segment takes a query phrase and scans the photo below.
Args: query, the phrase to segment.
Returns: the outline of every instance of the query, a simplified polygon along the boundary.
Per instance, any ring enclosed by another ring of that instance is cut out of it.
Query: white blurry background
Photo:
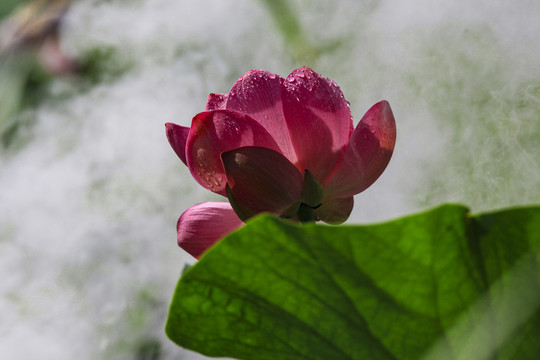
[[[355,209],[348,223],[364,223],[386,220],[448,202],[463,202],[475,212],[540,202],[540,42],[540,3],[532,0],[498,1],[387,0],[289,1],[291,11],[299,20],[308,52],[298,51],[299,40],[283,34],[269,10],[268,2],[253,0],[147,0],[117,1],[79,0],[65,18],[62,43],[73,56],[98,47],[114,49],[117,61],[126,65],[126,70],[81,92],[68,78],[52,82],[49,97],[18,115],[21,120],[31,118],[33,125],[22,130],[23,145],[0,152],[0,358],[5,359],[200,359],[204,357],[176,347],[163,334],[169,300],[184,263],[195,261],[176,246],[175,222],[182,211],[193,204],[218,198],[197,185],[165,140],[164,122],[189,125],[192,117],[203,109],[208,92],[227,92],[237,78],[250,69],[260,68],[284,75],[304,64],[337,82],[350,102],[356,122],[373,103],[386,98],[393,108],[398,128],[398,140],[390,166],[375,185],[356,197]]]

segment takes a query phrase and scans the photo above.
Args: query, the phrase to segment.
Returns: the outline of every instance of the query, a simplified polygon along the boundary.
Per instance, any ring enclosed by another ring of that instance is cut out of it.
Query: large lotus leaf
[[[175,291],[166,328],[167,335],[179,345],[207,355],[259,360],[268,359],[424,359],[428,360],[537,359],[540,349],[540,207],[513,209],[491,214],[471,216],[465,207],[454,205],[446,205],[424,213],[377,225],[351,226],[298,225],[270,216],[257,217],[216,245],[182,276]]]

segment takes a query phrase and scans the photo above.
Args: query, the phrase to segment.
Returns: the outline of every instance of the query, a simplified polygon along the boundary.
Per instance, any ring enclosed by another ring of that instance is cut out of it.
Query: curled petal
[[[227,101],[227,94],[220,94],[212,93],[207,97],[207,102],[205,107],[205,111],[217,110],[221,109],[225,109],[225,105]]]
[[[190,133],[187,142],[186,152],[187,164],[194,178],[205,188],[225,196],[226,177],[220,155],[224,152],[244,146],[256,146],[279,150],[277,144],[268,132],[258,123],[249,116],[228,110],[216,110],[198,114],[193,120]]]
[[[358,193],[369,187],[382,173],[389,162],[393,152],[396,136],[396,128],[393,113],[387,101],[381,101],[369,109],[355,129],[351,138],[343,159],[338,165],[325,187],[327,195],[334,197],[347,197]]]
[[[325,199],[320,207],[316,211],[317,218],[327,223],[336,225],[342,223],[348,219],[352,211],[354,204],[354,198],[351,196],[346,198],[333,198]]]
[[[183,163],[187,165],[186,158],[186,144],[190,129],[187,127],[182,126],[172,123],[166,123],[166,132],[167,138],[171,146]]]
[[[251,146],[239,148],[222,154],[222,158],[231,192],[236,202],[241,204],[243,208],[255,209],[259,212],[270,212],[280,215],[301,199],[303,184],[303,176],[294,165],[278,152],[265,148]]]
[[[341,160],[344,150],[353,130],[353,126],[349,106],[337,84],[323,77],[309,68],[303,67],[292,72],[285,80],[282,87],[283,111],[297,157],[297,166],[301,171],[308,170],[320,181],[325,182],[336,163]]]
[[[248,115],[261,124],[272,136],[277,142],[282,154],[289,159],[291,163],[296,163],[296,155],[291,141],[291,137],[284,118],[281,95],[281,87],[284,80],[281,76],[262,70],[251,70],[242,76],[233,86],[229,92],[226,105],[226,109],[234,110]]]
[[[198,258],[209,248],[220,239],[229,233],[240,227],[243,223],[236,215],[230,204],[223,202],[207,202],[192,206],[185,211],[180,217],[177,223],[178,245],[193,256]]]

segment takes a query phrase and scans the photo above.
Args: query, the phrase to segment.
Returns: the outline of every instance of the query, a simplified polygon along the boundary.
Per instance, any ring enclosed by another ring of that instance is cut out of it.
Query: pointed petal
[[[292,163],[296,163],[296,155],[293,148],[290,135],[287,127],[283,113],[281,95],[281,87],[284,79],[278,75],[262,70],[251,70],[242,76],[232,87],[227,98],[226,109],[234,110],[248,115],[261,124],[276,140],[281,151]]]
[[[387,101],[381,101],[368,110],[355,129],[342,162],[337,167],[325,187],[327,194],[336,197],[345,197],[354,195],[368,188],[382,173],[389,162],[393,152],[396,136],[396,128],[393,113]]]
[[[249,146],[222,153],[223,163],[225,167],[228,182],[232,193],[236,201],[246,207],[258,210],[258,212],[270,212],[280,215],[301,199],[303,184],[303,176],[294,165],[287,160],[283,155],[275,151],[265,148]]]
[[[316,214],[319,219],[327,223],[336,225],[342,223],[348,219],[352,211],[354,204],[354,198],[352,196],[345,198],[337,198],[325,199],[320,207],[316,210]]]
[[[207,102],[205,107],[205,111],[224,109],[225,109],[225,105],[227,101],[227,94],[219,94],[211,93],[208,97]]]
[[[225,189],[226,181],[225,171],[220,157],[221,153],[244,146],[258,146],[278,150],[278,146],[274,140],[263,127],[249,116],[228,110],[216,110],[197,114],[193,120],[187,143],[186,152],[187,164],[194,178],[204,187],[226,197]]]
[[[180,217],[177,224],[178,245],[193,256],[198,258],[209,248],[220,239],[242,225],[242,221],[237,217],[230,204],[223,202],[206,202],[189,207]]]
[[[302,171],[307,169],[320,181],[325,182],[330,173],[340,159],[353,130],[352,120],[348,104],[337,84],[323,77],[307,67],[303,67],[292,72],[283,83],[282,91],[283,107],[284,114],[298,160],[298,168]]]
[[[302,192],[301,196],[302,202],[311,207],[314,208],[318,207],[321,203],[323,199],[324,195],[324,188],[320,182],[313,176],[309,170],[305,170],[304,175],[304,180]]]
[[[182,126],[172,123],[166,123],[166,132],[167,138],[171,146],[183,163],[187,165],[186,158],[186,142],[189,134],[190,128]]]

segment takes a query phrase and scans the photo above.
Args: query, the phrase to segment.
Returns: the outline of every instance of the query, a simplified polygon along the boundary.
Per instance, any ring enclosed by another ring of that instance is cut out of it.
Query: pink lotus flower
[[[179,219],[177,226],[179,246],[197,258],[223,236],[241,226],[245,220],[261,212],[267,212],[298,221],[322,221],[333,224],[341,223],[349,217],[353,207],[353,196],[368,188],[384,171],[392,155],[396,136],[395,120],[388,102],[382,101],[371,107],[354,130],[349,106],[337,84],[306,67],[294,71],[285,78],[262,70],[251,70],[236,82],[228,94],[210,94],[204,111],[193,117],[191,129],[171,123],[166,124],[167,137],[174,151],[187,166],[197,182],[209,190],[228,198],[230,202],[208,202],[196,205],[185,211]]]

